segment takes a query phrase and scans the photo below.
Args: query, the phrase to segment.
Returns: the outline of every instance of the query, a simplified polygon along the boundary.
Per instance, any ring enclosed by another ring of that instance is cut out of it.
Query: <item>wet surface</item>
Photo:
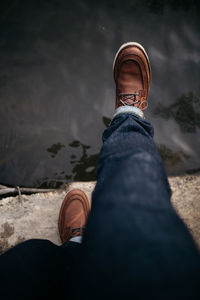
[[[143,44],[149,55],[152,67],[152,84],[149,96],[149,107],[146,113],[146,119],[153,123],[155,130],[155,141],[167,167],[168,174],[182,174],[186,172],[193,173],[200,169],[200,58],[200,6],[197,1],[93,1],[76,1],[72,3],[63,0],[35,1],[10,1],[1,1],[0,20],[0,175],[0,183],[12,185],[37,186],[59,186],[65,182],[73,180],[94,180],[96,165],[101,144],[101,134],[108,125],[114,112],[114,85],[112,73],[112,64],[115,53],[122,43],[133,40]]]

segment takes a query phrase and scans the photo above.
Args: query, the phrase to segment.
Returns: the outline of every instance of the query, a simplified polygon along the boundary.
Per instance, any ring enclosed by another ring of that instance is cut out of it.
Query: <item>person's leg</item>
[[[123,113],[116,116],[107,130],[103,134],[103,144],[98,163],[97,183],[93,195],[91,212],[89,217],[85,234],[83,238],[81,266],[81,292],[79,296],[82,299],[162,299],[199,299],[200,295],[199,277],[200,271],[200,257],[195,245],[187,229],[174,210],[170,201],[171,192],[163,165],[152,138],[153,134],[153,129],[150,123],[132,113]]]
[[[62,299],[64,292],[69,300],[76,291],[72,286],[76,280],[76,271],[80,263],[81,235],[86,223],[90,208],[88,199],[84,192],[76,189],[69,192],[66,196],[63,202],[60,210],[58,224],[60,236],[63,246],[58,246],[47,240],[41,240],[35,239],[24,242],[9,250],[0,257],[0,300],[11,300],[18,299],[22,300],[33,299]]]
[[[0,296],[1,300],[11,300],[18,299],[22,300],[33,299],[60,299],[66,286],[70,296],[70,275],[74,266],[78,262],[80,247],[80,243],[68,242],[59,247],[47,240],[32,239],[22,243],[9,250],[0,256]]]

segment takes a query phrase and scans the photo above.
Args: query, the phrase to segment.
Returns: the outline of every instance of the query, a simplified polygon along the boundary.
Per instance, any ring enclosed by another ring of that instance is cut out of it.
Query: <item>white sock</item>
[[[69,241],[80,243],[82,242],[82,236],[80,235],[81,236],[76,236],[71,238]]]
[[[113,117],[113,119],[116,115],[124,113],[131,113],[138,116],[142,118],[144,118],[144,114],[142,110],[140,108],[133,106],[129,106],[125,105],[123,106],[119,106],[115,111],[115,113]]]

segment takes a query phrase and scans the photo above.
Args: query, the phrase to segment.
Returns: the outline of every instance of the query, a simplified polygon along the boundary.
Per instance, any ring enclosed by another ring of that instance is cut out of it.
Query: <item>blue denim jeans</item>
[[[8,275],[0,277],[0,286],[5,287],[15,279],[15,287],[7,299],[12,299],[12,292],[23,300],[24,295],[17,286],[23,281],[30,299],[33,287],[38,287],[34,292],[34,297],[45,299],[55,299],[55,295],[59,289],[61,299],[136,299],[183,300],[200,299],[200,257],[193,240],[183,222],[177,215],[170,202],[171,193],[164,167],[153,140],[153,129],[150,123],[132,114],[120,114],[115,117],[110,126],[103,134],[103,146],[99,158],[97,172],[97,182],[92,199],[92,206],[82,244],[69,242],[60,247],[56,246],[49,242],[32,240],[24,243],[9,251],[0,257],[0,270]],[[26,256],[25,265],[21,263]],[[50,279],[51,285],[47,284]]]
[[[120,114],[114,118],[110,126],[103,134],[103,145],[98,162],[97,179],[96,187],[93,193],[92,207],[82,245],[81,274],[81,294],[83,298],[104,299],[177,299],[200,299],[200,257],[195,245],[183,222],[177,215],[170,202],[171,192],[164,167],[153,140],[153,129],[150,123],[134,115],[128,114]]]

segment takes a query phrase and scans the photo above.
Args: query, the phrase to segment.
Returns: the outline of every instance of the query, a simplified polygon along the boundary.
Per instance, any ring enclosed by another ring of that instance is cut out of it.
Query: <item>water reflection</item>
[[[58,188],[65,184],[67,180],[68,181],[73,181],[80,180],[80,177],[84,181],[92,181],[96,180],[96,171],[99,153],[89,155],[88,150],[92,147],[84,144],[77,140],[75,140],[68,145],[72,148],[77,148],[81,150],[79,157],[75,154],[71,154],[70,158],[71,158],[70,164],[73,166],[71,173],[71,175],[67,174],[66,171],[62,171],[59,173],[55,172],[53,178],[44,177],[44,179],[37,181],[36,185],[42,188]],[[157,148],[160,155],[164,162],[167,171],[170,172],[171,168],[176,171],[178,167],[185,159],[189,159],[191,157],[179,149],[179,151],[174,151],[163,144],[156,144]],[[54,158],[58,152],[66,146],[60,143],[56,143],[47,149],[47,152],[54,153],[50,156]],[[111,122],[111,119],[104,116],[102,120],[106,128],[108,128]],[[187,170],[187,174],[192,174],[200,171],[199,167],[198,169],[193,169]]]
[[[183,1],[177,0],[146,0],[145,2],[147,7],[153,12],[160,13],[164,13],[164,10],[166,6],[170,7],[174,10],[179,10],[188,11],[192,7],[196,7],[196,9],[199,9],[200,7],[199,1],[181,0]]]
[[[81,149],[81,156],[82,157],[78,158],[74,155],[71,156],[71,162],[70,162],[73,166],[72,172],[73,176],[73,180],[79,180],[79,178],[84,178],[85,181],[96,180],[96,169],[98,157],[98,154],[89,155],[87,152],[91,147],[87,145],[85,145],[79,141],[74,141],[68,146],[73,147],[80,147]]]
[[[57,144],[53,144],[51,147],[47,148],[47,152],[51,153],[51,157],[54,158],[60,150],[64,147],[66,146],[60,143],[55,143]]]
[[[180,97],[172,104],[168,106],[164,106],[161,102],[156,109],[154,113],[162,118],[167,119],[174,119],[179,125],[182,132],[191,133],[196,133],[198,126],[200,129],[200,94],[196,94],[196,93],[191,92],[187,94],[184,94]]]
[[[160,144],[162,145],[157,145],[157,148],[160,155],[163,160],[165,166],[167,171],[171,171],[169,170],[173,167],[174,170],[177,169],[179,164],[183,162],[184,162],[185,159],[189,159],[191,157],[185,153],[184,152],[180,150],[178,151],[174,151],[171,149],[170,149],[164,145]]]
[[[83,181],[92,181],[96,180],[96,170],[98,158],[98,153],[90,155],[87,150],[91,148],[89,145],[86,145],[77,140],[75,140],[69,144],[69,147],[74,148],[79,148],[81,153],[79,157],[75,154],[71,154],[70,159],[71,157],[70,163],[72,167],[71,175],[67,174],[67,171],[63,171],[54,173],[52,178],[46,177],[36,182],[36,185],[42,188],[59,188],[68,181],[79,181],[81,177]],[[55,157],[59,150],[66,146],[59,143],[53,145],[47,149],[48,152],[53,153],[50,157]]]

